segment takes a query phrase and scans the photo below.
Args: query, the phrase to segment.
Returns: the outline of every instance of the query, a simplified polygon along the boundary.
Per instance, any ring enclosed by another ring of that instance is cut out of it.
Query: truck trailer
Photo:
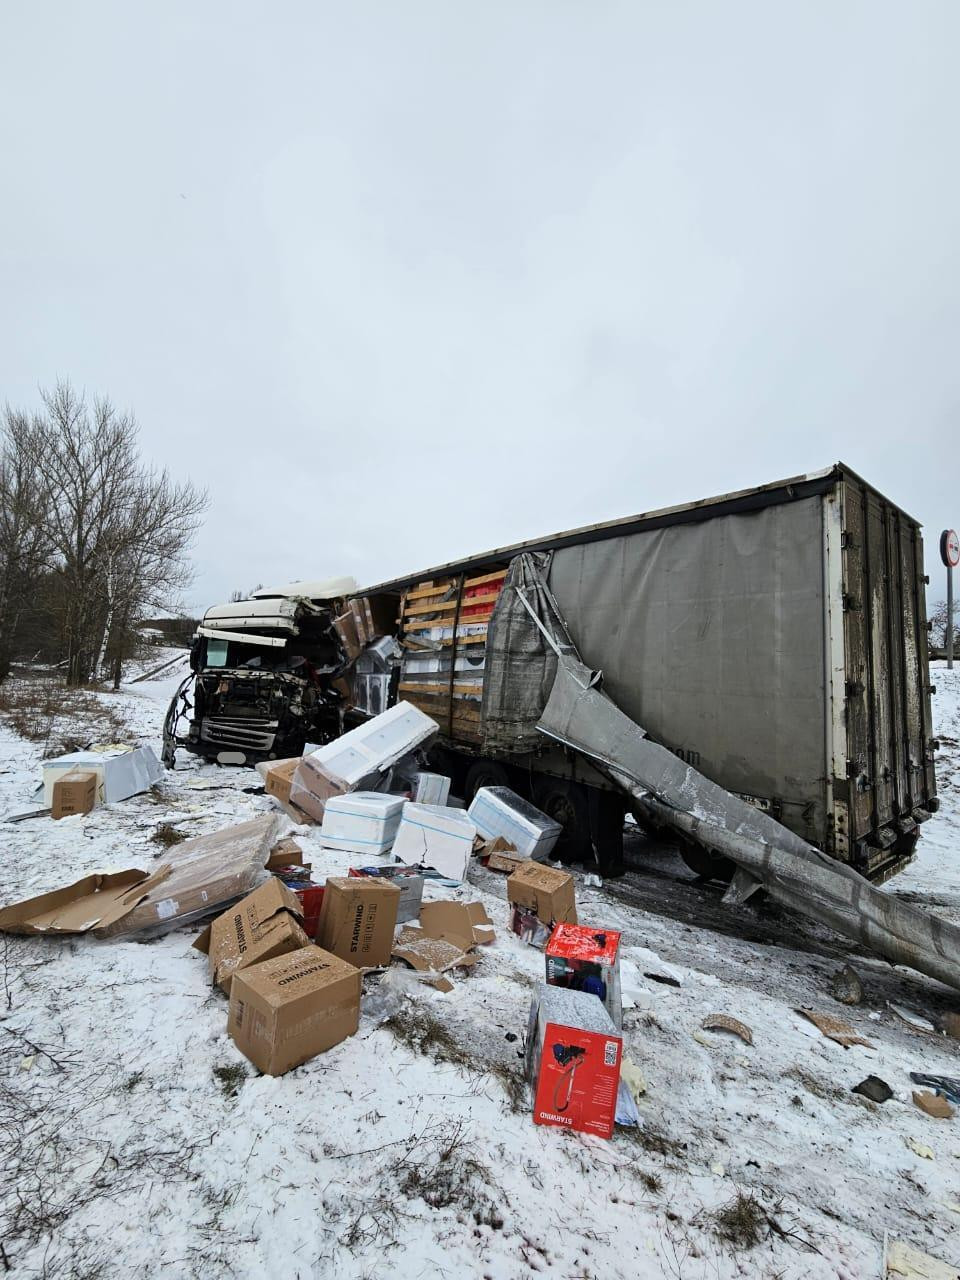
[[[508,574],[522,552],[537,555],[541,574],[585,663],[599,672],[613,701],[655,741],[825,852],[878,882],[897,871],[912,858],[920,826],[937,808],[921,525],[841,462],[821,472],[502,547],[369,587],[358,595],[386,616],[395,611],[397,647],[389,699],[406,698],[441,725],[434,758],[467,801],[480,786],[507,783],[563,823],[570,857],[591,850],[608,874],[617,871],[626,800],[586,759],[557,745],[535,729],[549,690],[542,653],[529,643],[530,628],[512,625],[523,595]],[[703,850],[691,846],[683,856],[702,875],[719,869]]]

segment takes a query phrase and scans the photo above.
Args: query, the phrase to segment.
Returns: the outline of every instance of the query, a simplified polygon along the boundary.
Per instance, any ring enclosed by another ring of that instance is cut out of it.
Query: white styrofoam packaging
[[[349,791],[366,783],[372,783],[393,764],[437,734],[439,727],[436,721],[408,702],[402,701],[311,754],[311,764],[343,791]]]
[[[333,797],[325,802],[321,832],[322,843],[328,847],[361,853],[378,854],[387,852],[394,842],[405,802],[404,798],[378,792],[356,791]]]
[[[91,770],[97,774],[98,784],[97,803],[108,804],[118,802],[145,791],[163,778],[165,770],[149,747],[139,747],[134,749],[101,751],[91,750],[77,751],[43,763],[42,774],[45,808],[52,805],[53,785],[62,774],[73,769]]]
[[[506,786],[480,787],[467,811],[477,827],[477,832],[486,839],[501,837],[515,848],[519,854],[529,859],[539,861],[547,860],[561,833],[561,826]]]
[[[448,776],[427,772],[418,772],[413,775],[413,793],[410,799],[417,803],[439,806],[446,806],[448,801],[451,780]]]
[[[405,803],[400,824],[392,850],[394,856],[406,864],[431,867],[443,876],[456,880],[464,880],[477,828],[466,812],[448,807],[419,804],[413,801]]]

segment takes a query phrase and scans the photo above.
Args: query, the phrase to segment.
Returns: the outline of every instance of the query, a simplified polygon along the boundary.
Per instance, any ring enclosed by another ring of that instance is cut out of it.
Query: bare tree
[[[0,681],[9,673],[11,658],[25,610],[36,595],[40,577],[49,566],[51,546],[49,533],[50,493],[40,466],[44,441],[41,423],[6,406],[0,428]]]
[[[137,424],[132,414],[118,412],[108,399],[95,399],[91,405],[67,383],[59,383],[53,392],[41,392],[45,412],[24,426],[22,415],[7,413],[6,436],[15,442],[11,449],[25,475],[36,479],[19,481],[8,463],[6,489],[27,495],[18,503],[4,499],[1,506],[11,530],[3,545],[14,545],[18,528],[16,514],[20,507],[40,511],[36,553],[58,585],[51,623],[60,630],[69,684],[82,684],[100,675],[109,656],[119,682],[119,665],[129,648],[124,638],[148,608],[169,607],[191,576],[186,555],[208,499],[191,484],[176,485],[165,472],[146,469],[139,457]],[[0,569],[10,561],[0,547]]]
[[[937,647],[945,647],[946,640],[947,607],[946,600],[941,600],[935,607],[930,617],[931,629],[931,643]],[[953,631],[955,648],[960,639],[960,602],[955,602],[953,609]]]

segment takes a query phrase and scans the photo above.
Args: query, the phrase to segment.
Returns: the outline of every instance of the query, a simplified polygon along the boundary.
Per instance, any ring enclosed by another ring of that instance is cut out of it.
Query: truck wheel
[[[729,859],[699,845],[683,841],[679,845],[679,851],[683,860],[699,879],[717,881],[728,884],[732,879],[737,866]]]
[[[564,780],[547,777],[539,780],[535,785],[533,801],[546,815],[561,825],[562,831],[554,851],[554,858],[566,864],[581,861],[592,861],[592,848],[590,838],[589,808],[584,787]]]
[[[477,791],[483,787],[500,786],[510,786],[510,781],[506,769],[497,762],[489,760],[480,760],[473,764],[467,772],[464,785],[464,799],[468,807],[472,803]]]

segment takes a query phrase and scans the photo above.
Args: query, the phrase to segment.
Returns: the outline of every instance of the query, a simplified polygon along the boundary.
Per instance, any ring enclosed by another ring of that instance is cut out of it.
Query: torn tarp
[[[857,940],[893,963],[907,965],[960,990],[960,928],[883,893],[851,868],[829,857],[768,815],[714,783],[663,746],[656,743],[601,690],[601,674],[582,663],[534,556],[523,554],[523,583],[516,588],[519,602],[555,660],[556,672],[537,730],[588,757],[647,812],[734,861],[738,869],[728,897],[742,901],[760,886],[774,899]]]

